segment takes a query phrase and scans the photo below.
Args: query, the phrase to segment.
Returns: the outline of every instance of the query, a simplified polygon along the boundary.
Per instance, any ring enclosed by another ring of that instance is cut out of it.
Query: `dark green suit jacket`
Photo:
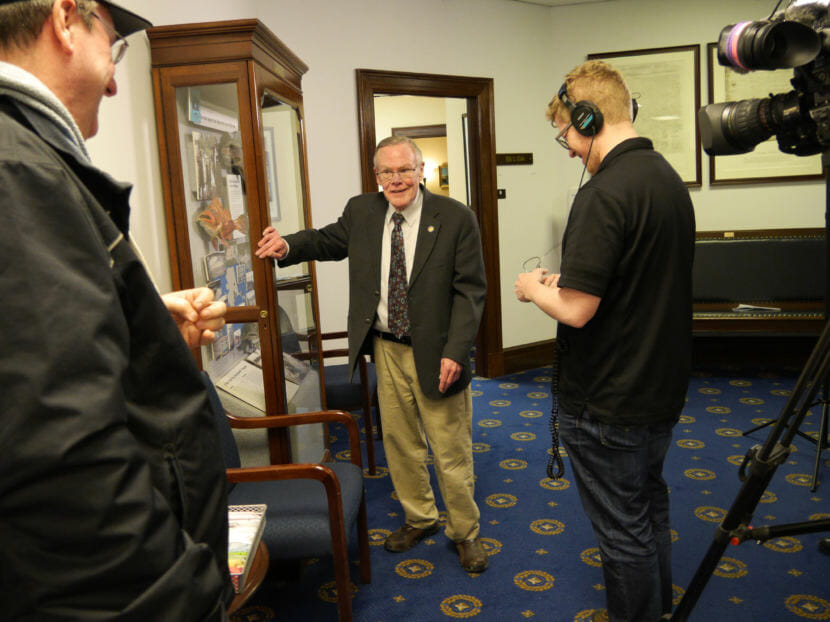
[[[486,290],[486,281],[478,226],[472,210],[457,201],[427,191],[421,186],[424,197],[416,248],[408,288],[408,305],[413,352],[421,390],[429,397],[436,399],[462,391],[471,381],[469,357],[482,316]],[[358,354],[371,351],[370,335],[380,297],[381,251],[384,220],[388,204],[382,192],[356,196],[349,200],[341,216],[336,222],[319,229],[310,229],[284,236],[290,247],[288,254],[278,265],[286,266],[308,260],[340,260],[348,257],[350,286],[348,326],[349,340],[349,364],[353,374]],[[462,364],[462,376],[443,394],[439,392],[440,361],[444,356]]]

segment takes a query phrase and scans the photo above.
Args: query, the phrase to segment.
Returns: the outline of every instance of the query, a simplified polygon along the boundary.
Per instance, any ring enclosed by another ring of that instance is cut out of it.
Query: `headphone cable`
[[[558,348],[558,343],[554,350],[554,357],[551,378],[551,388],[552,400],[549,427],[551,435],[551,452],[549,456],[546,469],[548,477],[556,480],[562,478],[564,474],[564,466],[560,452],[559,427],[559,384],[560,374]],[[581,188],[594,142],[594,136],[592,136],[580,179],[578,192]]]
[[[592,150],[594,142],[595,136],[591,135],[591,141],[589,145],[589,149],[585,160],[582,173],[580,177],[580,180],[577,191],[581,188],[584,178],[585,173],[587,169],[587,164],[589,160]]]
[[[551,377],[551,392],[552,396],[551,413],[549,423],[549,428],[551,435],[551,448],[546,467],[546,474],[550,479],[557,480],[563,477],[564,473],[564,466],[560,451],[559,428],[559,389],[560,371],[559,366],[558,343],[554,348],[554,356]]]

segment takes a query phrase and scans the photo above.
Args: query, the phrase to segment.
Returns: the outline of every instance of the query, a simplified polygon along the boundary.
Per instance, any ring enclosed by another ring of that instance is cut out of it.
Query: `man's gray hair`
[[[37,39],[46,21],[51,13],[55,0],[28,0],[0,5],[0,51],[7,51],[14,47],[25,49]],[[92,13],[98,4],[93,0],[76,0],[79,14],[88,27],[92,27]]]
[[[407,136],[394,135],[383,139],[377,145],[373,159],[373,166],[377,169],[377,155],[380,149],[390,146],[401,144],[408,144],[412,150],[416,157],[416,169],[423,163],[423,158],[422,153],[416,142]]]

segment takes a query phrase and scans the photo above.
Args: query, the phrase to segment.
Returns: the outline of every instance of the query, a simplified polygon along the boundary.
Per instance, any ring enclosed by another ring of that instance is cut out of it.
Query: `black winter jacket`
[[[232,590],[227,574],[227,508],[224,469],[217,433],[197,366],[142,264],[128,241],[129,188],[74,156],[57,136],[58,128],[26,106],[0,96],[0,390],[0,620],[50,620],[221,621]]]

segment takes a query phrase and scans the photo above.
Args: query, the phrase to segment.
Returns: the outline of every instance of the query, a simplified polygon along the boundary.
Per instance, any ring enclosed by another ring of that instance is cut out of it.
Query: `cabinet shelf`
[[[310,276],[304,275],[305,276],[293,277],[288,277],[278,278],[276,281],[276,286],[278,290],[299,290],[310,291],[312,287],[312,282]]]

